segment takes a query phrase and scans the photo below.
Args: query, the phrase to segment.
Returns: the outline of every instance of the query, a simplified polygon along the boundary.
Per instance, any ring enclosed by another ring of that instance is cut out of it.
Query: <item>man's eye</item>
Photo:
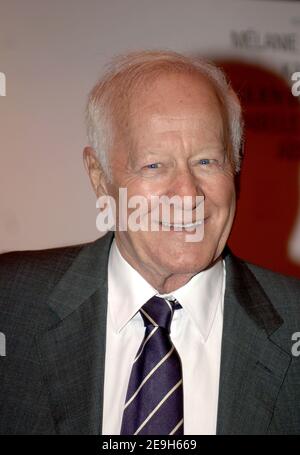
[[[208,159],[200,159],[199,162],[199,164],[204,165],[212,164],[212,161],[214,160]]]
[[[199,159],[195,160],[194,165],[195,172],[197,172],[201,174],[202,175],[209,175],[214,174],[220,172],[225,168],[219,159],[211,158],[201,158],[203,159]]]
[[[149,169],[155,169],[159,167],[160,165],[160,163],[152,163],[145,166],[145,167]]]

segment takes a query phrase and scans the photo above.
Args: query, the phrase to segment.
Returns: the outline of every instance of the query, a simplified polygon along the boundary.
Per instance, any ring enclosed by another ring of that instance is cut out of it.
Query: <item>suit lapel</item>
[[[36,340],[45,379],[48,388],[50,404],[56,427],[57,434],[101,434],[102,420],[106,330],[107,302],[107,267],[110,244],[113,236],[110,232],[104,237],[84,246],[75,260],[53,291],[48,302],[53,311],[57,313],[61,320],[56,326],[51,328]]]
[[[217,434],[266,434],[271,421],[277,396],[291,360],[291,356],[277,345],[272,338],[272,334],[282,325],[283,321],[274,308],[255,277],[246,264],[227,254],[226,259],[226,286],[224,308],[224,320],[222,344],[219,399],[217,429]]]

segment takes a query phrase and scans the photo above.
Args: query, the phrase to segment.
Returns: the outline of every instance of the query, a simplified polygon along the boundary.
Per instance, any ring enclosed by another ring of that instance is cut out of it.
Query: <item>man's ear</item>
[[[105,174],[93,148],[89,146],[86,146],[83,151],[83,159],[85,168],[88,174],[93,188],[97,198],[103,195],[107,195],[107,188],[106,183]]]

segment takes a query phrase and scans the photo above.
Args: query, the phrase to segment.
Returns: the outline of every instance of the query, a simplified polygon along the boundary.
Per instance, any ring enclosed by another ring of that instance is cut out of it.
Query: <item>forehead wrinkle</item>
[[[154,127],[157,132],[173,131],[177,131],[181,129],[186,127],[194,129],[198,128],[200,122],[199,117],[195,115],[182,116],[155,115],[150,120],[150,125]]]
[[[198,151],[213,147],[218,147],[221,143],[223,146],[223,131],[219,129],[211,128],[208,125],[204,130],[204,134],[198,135],[197,132],[197,128],[188,134],[181,134],[182,130],[175,129],[171,131],[168,127],[166,130],[162,129],[153,136],[150,129],[147,130],[145,135],[136,137],[133,133],[128,151],[130,151],[130,156],[133,153],[138,152],[140,156],[152,156],[177,149],[194,151]]]
[[[134,109],[129,112],[128,120],[133,130],[137,127],[145,126],[145,129],[151,128],[158,133],[167,131],[193,129],[199,129],[210,127],[210,129],[216,126],[219,129],[224,130],[224,121],[221,108],[219,104],[218,100],[212,100],[204,101],[200,106],[193,103],[183,103],[168,104],[161,101],[147,103],[147,97],[144,104],[142,99],[140,99]]]
[[[127,91],[127,103],[128,113],[133,114],[140,110],[155,108],[159,105],[163,112],[164,110],[163,104],[170,107],[170,94],[172,99],[172,107],[177,110],[185,106],[189,107],[189,105],[195,109],[195,95],[199,102],[199,97],[204,108],[209,102],[217,105],[218,110],[222,109],[218,92],[215,86],[206,75],[183,72],[167,72],[163,71],[157,75],[154,79],[150,78],[148,74],[143,75],[141,82],[133,84],[129,93]]]
[[[209,129],[209,118],[202,118],[197,115],[178,116],[158,115],[154,115],[149,121],[149,126],[154,129],[156,133],[178,132],[186,130],[200,130],[204,127]],[[221,123],[221,129],[223,129],[222,121]]]
[[[149,122],[149,127],[144,137],[144,139],[154,134],[154,139],[156,134],[158,135],[158,140],[172,140],[176,139],[185,142],[193,139],[193,142],[199,140],[200,142],[223,141],[224,134],[222,118],[220,117],[214,121],[208,117],[209,118],[202,118],[197,115],[183,116],[176,116],[172,117],[161,115],[150,117]]]

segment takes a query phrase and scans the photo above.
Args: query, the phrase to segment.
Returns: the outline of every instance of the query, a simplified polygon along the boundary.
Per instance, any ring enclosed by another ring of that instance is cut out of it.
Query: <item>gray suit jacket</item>
[[[107,295],[107,265],[112,233],[88,244],[36,251],[13,252],[0,255],[0,331],[6,335],[6,357],[0,357],[0,434],[101,434],[106,331]],[[224,256],[226,261],[226,284],[217,429],[217,434],[300,434],[300,358],[291,354],[292,334],[300,330],[300,281],[285,277],[241,261],[227,251]]]

